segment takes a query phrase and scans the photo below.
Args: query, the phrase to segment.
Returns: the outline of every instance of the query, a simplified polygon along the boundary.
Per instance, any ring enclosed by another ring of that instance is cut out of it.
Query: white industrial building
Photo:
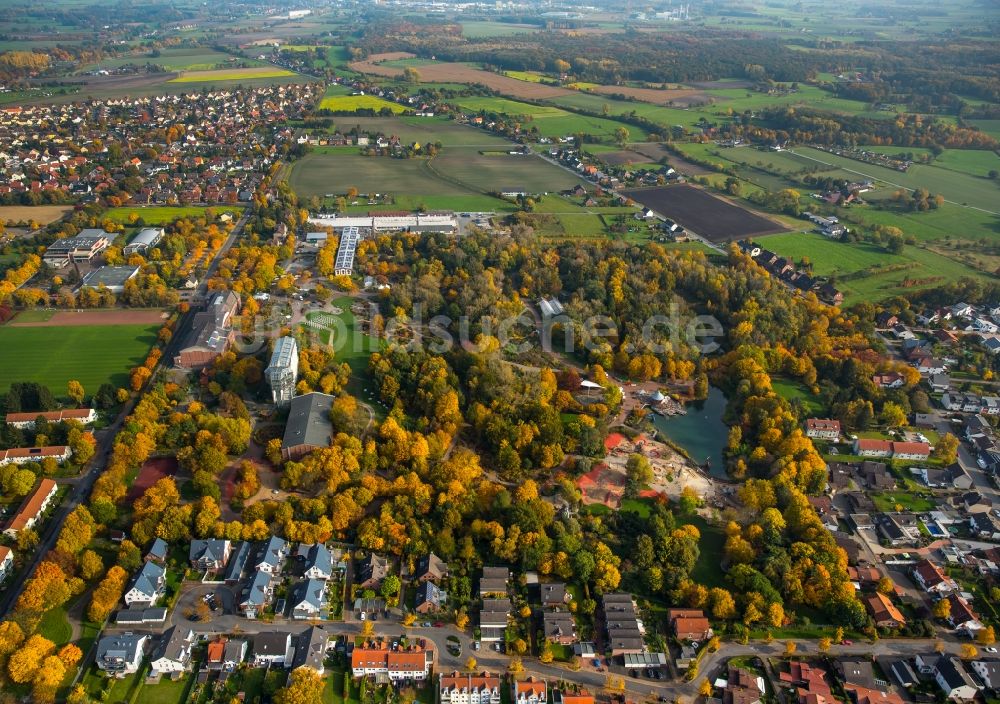
[[[407,215],[383,215],[375,214],[364,216],[339,216],[322,214],[310,219],[310,223],[319,227],[330,227],[339,232],[351,228],[357,228],[362,230],[383,231],[445,232],[449,233],[457,231],[458,225],[456,217],[453,213],[434,213],[430,214],[414,213]]]
[[[298,371],[298,350],[296,340],[292,337],[286,336],[278,339],[275,344],[269,364],[265,371],[265,375],[271,388],[273,401],[277,405],[284,405],[290,402],[294,395]]]
[[[143,228],[123,249],[123,253],[127,256],[134,253],[140,253],[144,254],[161,240],[165,233],[164,228]]]

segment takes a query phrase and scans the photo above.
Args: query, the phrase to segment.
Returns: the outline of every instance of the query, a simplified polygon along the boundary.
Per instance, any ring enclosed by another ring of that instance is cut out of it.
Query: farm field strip
[[[941,193],[948,203],[977,210],[993,215],[1000,215],[1000,211],[992,210],[1000,200],[1000,191],[994,183],[973,176],[931,166],[915,165],[907,172],[899,172],[883,167],[865,163],[808,147],[797,147],[791,152],[833,168],[839,168],[847,172],[885,183],[893,187],[910,190],[922,187],[934,193]],[[960,194],[966,198],[965,203],[954,200]]]
[[[407,108],[398,103],[387,100],[377,96],[365,95],[341,95],[324,97],[320,104],[320,109],[324,110],[350,112],[358,110],[369,110],[380,111],[387,108],[395,114],[403,113]]]
[[[180,76],[170,79],[168,83],[196,83],[218,81],[235,81],[245,79],[281,78],[294,76],[298,75],[284,68],[262,66],[261,67],[190,71],[183,71]]]

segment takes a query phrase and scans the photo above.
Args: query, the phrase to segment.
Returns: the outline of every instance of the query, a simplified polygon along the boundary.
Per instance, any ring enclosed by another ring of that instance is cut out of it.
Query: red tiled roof
[[[40,511],[43,503],[56,486],[56,482],[47,478],[43,478],[31,496],[26,500],[8,526],[8,529],[21,530],[27,525],[28,521],[36,517]]]
[[[88,408],[86,409],[68,409],[52,411],[27,412],[19,413],[8,413],[6,416],[6,423],[29,422],[33,422],[40,416],[46,420],[52,422],[59,422],[63,420],[80,419],[85,419],[89,417],[93,411]]]

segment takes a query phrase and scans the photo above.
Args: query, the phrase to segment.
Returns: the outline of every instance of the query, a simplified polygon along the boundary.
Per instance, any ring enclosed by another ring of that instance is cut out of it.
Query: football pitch
[[[135,325],[14,327],[10,325],[0,327],[0,346],[3,362],[0,366],[0,393],[5,393],[13,382],[28,381],[46,384],[56,397],[65,396],[67,381],[77,379],[89,394],[96,392],[101,383],[109,382],[119,387],[127,384],[130,369],[141,363],[154,343],[160,325]]]

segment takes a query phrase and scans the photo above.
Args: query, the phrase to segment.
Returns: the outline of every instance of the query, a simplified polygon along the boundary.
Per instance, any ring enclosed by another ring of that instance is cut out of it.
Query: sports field
[[[68,380],[75,379],[79,381],[89,393],[95,392],[102,383],[109,382],[117,386],[126,386],[130,369],[141,363],[156,340],[159,324],[124,324],[24,327],[8,325],[0,327],[0,348],[3,352],[3,362],[0,366],[0,392],[8,391],[11,383],[18,381],[32,381],[47,385],[56,396],[64,396]]]
[[[169,83],[192,83],[226,81],[236,81],[248,79],[277,78],[291,77],[297,74],[282,68],[263,66],[257,67],[212,70],[184,71],[178,77],[171,79]]]
[[[225,212],[231,213],[237,216],[244,210],[237,206],[217,205],[219,206],[178,206],[124,207],[112,208],[106,211],[102,217],[123,224],[128,224],[133,213],[137,215],[148,225],[162,225],[171,223],[180,217],[202,217],[206,210],[212,210],[216,217]]]
[[[403,112],[407,109],[398,103],[386,100],[377,96],[363,95],[341,95],[324,97],[320,104],[320,109],[336,112],[353,112],[359,110],[373,110],[377,112],[388,107],[395,115]]]

